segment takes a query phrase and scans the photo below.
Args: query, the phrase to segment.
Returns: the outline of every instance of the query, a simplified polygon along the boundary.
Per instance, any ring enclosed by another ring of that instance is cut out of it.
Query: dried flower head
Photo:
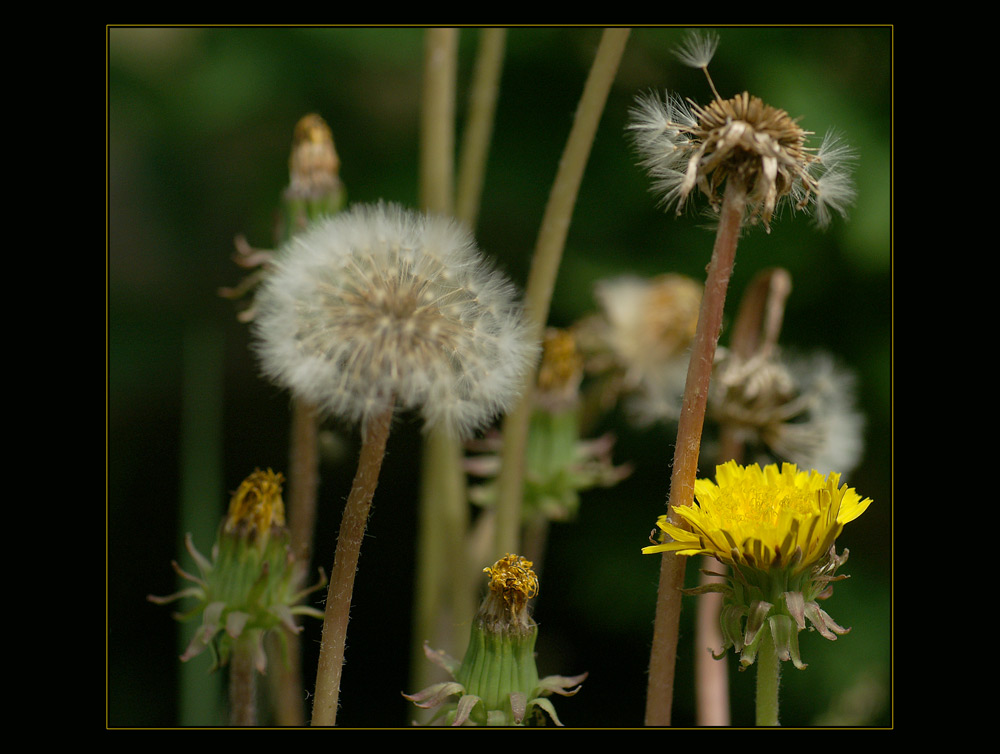
[[[339,177],[340,160],[335,148],[331,130],[327,123],[318,114],[308,114],[299,120],[294,129],[293,143],[289,161],[289,185],[286,190],[287,196],[305,199],[323,196],[342,190]]]
[[[727,352],[717,363],[710,391],[710,410],[714,419],[737,430],[745,443],[766,448],[774,458],[826,473],[836,470],[847,476],[857,466],[862,454],[864,417],[856,408],[854,375],[838,365],[826,354],[792,357],[772,352],[746,359]]]
[[[428,425],[439,425],[463,435],[474,431],[511,405],[538,350],[530,339],[512,284],[488,264],[463,226],[449,219],[424,215],[382,203],[358,206],[313,225],[282,248],[258,294],[254,324],[256,347],[266,374],[299,397],[349,421],[362,421],[395,405],[421,411]]]
[[[621,374],[619,389],[629,395],[629,415],[642,424],[676,417],[684,387],[688,362],[687,353],[696,329],[702,295],[702,286],[690,278],[675,274],[666,274],[648,279],[628,275],[601,281],[595,286],[595,296],[602,313],[581,323],[578,333],[587,356],[588,371],[598,373],[615,370]]]
[[[831,210],[844,214],[855,193],[849,177],[849,165],[855,155],[837,135],[829,133],[818,150],[806,144],[812,132],[802,129],[786,111],[771,106],[746,92],[724,100],[718,93],[707,71],[718,38],[689,35],[677,55],[684,63],[704,70],[715,98],[705,107],[668,92],[663,100],[654,94],[640,96],[631,112],[630,130],[643,166],[654,180],[653,190],[661,195],[664,206],[681,212],[694,188],[699,188],[718,212],[721,189],[728,180],[739,180],[747,190],[747,223],[762,222],[767,230],[779,203],[786,199],[798,211],[812,204],[821,227],[829,223]]]

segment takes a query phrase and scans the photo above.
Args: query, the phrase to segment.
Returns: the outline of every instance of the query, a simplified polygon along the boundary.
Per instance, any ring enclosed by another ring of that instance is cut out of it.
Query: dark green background
[[[287,469],[288,396],[259,378],[235,306],[215,293],[242,276],[230,258],[236,233],[265,248],[271,245],[274,211],[285,182],[292,128],[301,115],[317,111],[331,124],[351,201],[393,200],[415,207],[423,31],[415,28],[110,28],[108,32],[108,646],[107,721],[110,726],[179,725],[177,624],[144,597],[176,590],[170,559],[194,568],[179,546],[186,528],[207,553],[214,523],[180,522],[179,501],[186,496],[213,522],[223,513],[229,494],[255,466]],[[852,632],[831,644],[812,632],[800,638],[807,671],[787,667],[782,678],[782,722],[810,726],[847,699],[862,698],[860,717],[838,719],[879,726],[891,723],[892,635],[891,240],[892,28],[725,28],[710,71],[723,97],[746,89],[795,116],[819,138],[832,125],[858,150],[858,199],[849,219],[819,233],[806,217],[778,219],[770,235],[754,230],[740,243],[728,313],[756,270],[783,265],[794,279],[782,337],[788,348],[826,350],[857,372],[867,427],[865,460],[848,481],[875,504],[839,540],[852,551],[845,581],[824,607]],[[641,726],[659,558],[639,554],[657,515],[663,512],[674,428],[635,431],[613,416],[607,425],[619,433],[616,459],[636,462],[636,474],[612,490],[587,494],[577,522],[554,526],[534,615],[540,624],[539,667],[542,674],[591,672],[580,694],[554,703],[567,726]],[[682,67],[669,52],[684,34],[680,28],[639,28],[631,35],[581,187],[552,308],[551,324],[565,325],[594,308],[592,285],[603,276],[678,271],[702,279],[714,237],[692,213],[678,219],[659,211],[624,135],[628,109],[639,91],[672,89],[703,103],[711,95],[700,71]],[[601,30],[583,27],[511,29],[477,238],[482,248],[522,286],[547,195]],[[339,723],[348,726],[405,725],[408,649],[420,429],[404,416],[390,442],[356,584]],[[330,568],[339,508],[350,484],[355,437],[341,432],[342,446],[323,464],[317,564]],[[692,601],[683,616],[675,724],[693,723],[690,678]],[[733,670],[734,724],[753,724],[753,674]],[[478,31],[461,32],[459,106],[463,108]],[[306,633],[307,665],[314,664],[319,622],[311,621]]]

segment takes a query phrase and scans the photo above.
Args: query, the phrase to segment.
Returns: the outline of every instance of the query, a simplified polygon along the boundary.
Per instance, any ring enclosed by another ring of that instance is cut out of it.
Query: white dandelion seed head
[[[687,32],[683,41],[674,51],[674,55],[684,64],[694,68],[706,68],[714,55],[719,41],[718,33],[710,32],[702,32],[694,30]]]
[[[362,421],[395,405],[419,411],[428,426],[440,426],[464,437],[511,407],[539,350],[531,340],[512,283],[485,260],[468,231],[455,221],[381,203],[358,206],[320,222],[293,238],[275,257],[273,269],[258,291],[254,324],[255,347],[265,374],[296,396],[348,421]]]

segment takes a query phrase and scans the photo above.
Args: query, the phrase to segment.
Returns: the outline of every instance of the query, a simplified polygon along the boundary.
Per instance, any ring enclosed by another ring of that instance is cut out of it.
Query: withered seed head
[[[780,202],[787,198],[797,211],[814,204],[819,224],[827,225],[831,208],[843,214],[855,195],[846,169],[854,155],[837,137],[828,135],[818,150],[806,145],[813,132],[804,130],[786,111],[771,106],[746,92],[725,100],[719,95],[706,69],[715,44],[688,42],[679,58],[704,70],[715,98],[705,107],[668,93],[662,101],[656,94],[640,96],[633,110],[629,128],[643,165],[654,180],[653,190],[663,194],[663,204],[681,212],[691,192],[697,187],[705,194],[714,210],[719,211],[721,190],[728,180],[739,180],[747,191],[747,223],[761,221],[769,232],[770,222]]]

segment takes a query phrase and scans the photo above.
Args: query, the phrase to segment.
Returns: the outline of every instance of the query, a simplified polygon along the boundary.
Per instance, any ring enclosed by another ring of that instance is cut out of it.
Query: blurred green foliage
[[[269,248],[294,125],[306,112],[319,112],[332,126],[350,200],[417,203],[417,154],[423,35],[419,28],[114,28],[108,28],[108,169],[109,205],[108,309],[108,725],[167,726],[178,724],[178,629],[165,610],[145,602],[145,594],[175,591],[169,561],[180,556],[179,500],[192,479],[182,441],[192,431],[185,416],[184,342],[210,334],[221,347],[218,361],[194,365],[221,376],[221,440],[196,445],[203,480],[196,496],[217,503],[220,517],[231,492],[254,466],[287,469],[288,397],[259,378],[235,306],[215,293],[244,275],[231,261],[234,235],[244,233],[252,245]],[[849,220],[822,234],[804,217],[778,219],[770,235],[752,230],[740,244],[729,312],[755,271],[780,264],[794,280],[782,337],[787,348],[827,350],[856,372],[867,425],[865,461],[848,481],[876,504],[840,538],[852,556],[827,610],[854,631],[834,643],[804,633],[801,650],[809,669],[784,671],[782,718],[785,725],[891,723],[892,278],[891,273],[892,29],[888,27],[725,27],[710,71],[723,97],[747,90],[793,115],[819,138],[833,126],[858,150],[858,200]],[[641,726],[659,559],[638,553],[665,502],[674,428],[631,430],[615,415],[605,426],[618,432],[617,460],[635,462],[637,473],[616,488],[586,494],[577,522],[553,526],[537,604],[539,669],[544,674],[591,672],[581,693],[555,704],[566,725]],[[628,108],[639,91],[671,89],[702,103],[711,95],[700,71],[684,68],[670,54],[684,32],[679,28],[634,29],[584,177],[552,308],[551,323],[565,326],[594,308],[593,282],[606,276],[676,271],[702,279],[714,237],[694,213],[677,219],[658,210],[624,134]],[[596,28],[511,28],[477,237],[481,247],[523,285],[548,192],[601,30]],[[339,722],[348,726],[405,725],[407,678],[419,430],[404,417],[391,440],[358,577]],[[317,565],[330,566],[339,511],[353,472],[353,434],[332,426],[342,452],[331,452],[323,465]],[[683,619],[674,723],[692,724],[691,652],[693,603]],[[753,674],[732,669],[734,724],[752,724]],[[468,28],[460,33],[459,130],[478,33]],[[307,665],[314,664],[318,635],[306,637]],[[212,530],[195,533],[196,544],[207,548]]]

